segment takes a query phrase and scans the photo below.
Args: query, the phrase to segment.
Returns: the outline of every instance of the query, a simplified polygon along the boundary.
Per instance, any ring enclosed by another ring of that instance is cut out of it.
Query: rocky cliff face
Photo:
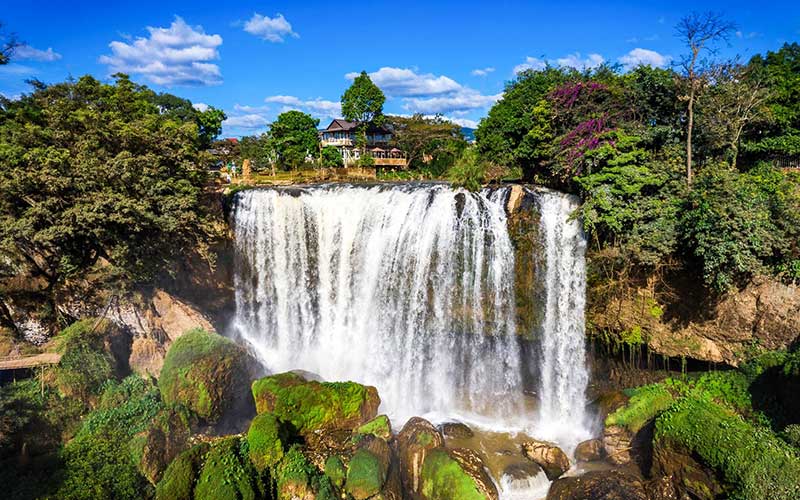
[[[736,366],[758,351],[788,348],[800,339],[800,288],[762,277],[740,291],[730,293],[717,301],[710,302],[698,293],[700,284],[695,283],[693,292],[682,294],[679,288],[672,288],[668,294],[661,287],[644,285],[611,294],[604,293],[604,286],[611,283],[596,282],[589,289],[587,320],[591,334],[601,339],[633,346],[646,345],[651,353],[671,357],[681,357]]]

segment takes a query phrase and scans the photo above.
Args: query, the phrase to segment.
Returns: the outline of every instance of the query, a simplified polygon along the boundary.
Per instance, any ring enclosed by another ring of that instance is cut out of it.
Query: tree
[[[701,13],[695,12],[681,19],[676,28],[676,34],[685,44],[690,52],[681,59],[680,65],[683,70],[683,74],[686,89],[683,98],[687,103],[686,146],[686,169],[687,185],[691,186],[693,173],[692,156],[692,138],[694,123],[695,102],[707,83],[708,75],[708,65],[701,57],[704,51],[713,53],[718,42],[728,40],[730,35],[736,28],[735,24],[727,21],[719,14],[711,12]]]
[[[384,118],[382,112],[385,101],[385,97],[382,91],[371,80],[366,72],[362,71],[360,75],[356,77],[351,85],[344,93],[341,98],[341,104],[343,116],[346,120],[353,121],[360,124],[370,124],[378,125],[382,124]]]
[[[393,133],[392,144],[405,152],[410,165],[419,168],[424,162],[438,164],[443,160],[448,165],[442,165],[444,170],[451,165],[466,145],[463,135],[459,126],[439,116],[428,118],[420,114],[416,114],[411,117],[392,116],[388,118]]]
[[[328,168],[335,168],[343,166],[343,159],[340,151],[335,147],[331,146],[327,146],[322,148],[320,154],[320,161],[322,166]]]
[[[4,65],[9,63],[14,52],[21,44],[15,34],[3,34],[3,23],[0,21],[0,65]]]
[[[256,136],[246,136],[241,138],[239,142],[239,152],[242,162],[246,159],[252,160],[252,168],[256,171],[260,171],[265,169],[273,163],[273,156],[270,147],[269,138],[269,134],[263,134]]]
[[[209,148],[213,142],[221,132],[222,122],[227,118],[223,111],[210,106],[203,111],[198,110],[188,99],[184,99],[171,94],[161,93],[159,94],[152,94],[152,102],[157,105],[161,113],[165,114],[175,119],[186,122],[193,121],[198,125],[198,144],[200,148],[205,149]]]
[[[182,121],[161,113],[152,100],[152,92],[119,74],[114,85],[103,84],[89,76],[65,83],[36,87],[34,92],[13,101],[2,99],[0,111],[0,249],[4,275],[0,277],[0,296],[11,292],[3,287],[13,276],[23,276],[28,283],[41,283],[40,292],[53,321],[62,314],[57,298],[64,288],[81,279],[106,280],[114,287],[125,287],[133,283],[151,280],[176,257],[195,251],[207,256],[207,240],[213,232],[202,198],[207,176],[204,157],[197,151],[198,129],[194,121]]]
[[[704,126],[720,148],[729,150],[729,163],[736,168],[740,140],[746,126],[752,122],[765,119],[770,113],[767,104],[770,97],[770,91],[763,81],[758,71],[752,66],[746,66],[736,63],[723,63],[715,66],[712,71],[713,87],[708,90],[704,109],[700,116]]]
[[[278,161],[285,169],[296,168],[300,167],[309,155],[316,156],[319,142],[318,128],[319,120],[303,112],[292,110],[280,114],[270,128],[270,146],[276,152]]]

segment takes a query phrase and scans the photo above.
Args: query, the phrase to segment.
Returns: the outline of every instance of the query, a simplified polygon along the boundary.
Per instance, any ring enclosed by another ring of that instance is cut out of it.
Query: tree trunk
[[[686,162],[687,184],[691,189],[692,181],[692,144],[693,120],[694,90],[694,82],[691,82],[692,88],[690,92],[688,107],[688,125],[687,130],[686,153]]]

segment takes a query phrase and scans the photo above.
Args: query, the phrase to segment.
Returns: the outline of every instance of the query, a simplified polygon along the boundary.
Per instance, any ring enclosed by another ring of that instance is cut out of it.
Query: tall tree
[[[680,62],[686,86],[686,93],[683,97],[687,104],[686,147],[686,169],[687,185],[691,186],[693,174],[692,153],[692,139],[694,123],[695,104],[699,94],[707,82],[708,76],[708,64],[702,57],[704,52],[714,54],[717,43],[728,40],[737,25],[724,19],[720,14],[711,12],[699,13],[695,12],[681,19],[676,28],[676,34],[683,42],[688,50],[687,54],[683,56]]]
[[[277,152],[278,160],[285,169],[301,167],[307,156],[317,154],[319,139],[317,127],[320,121],[303,112],[292,110],[280,114],[270,128],[270,146]]]
[[[379,126],[383,121],[383,106],[385,102],[385,97],[382,91],[372,81],[366,72],[362,71],[360,75],[356,77],[351,85],[344,93],[341,98],[341,104],[343,116],[346,120],[352,121],[362,124],[372,123]]]
[[[204,156],[197,151],[198,129],[193,121],[184,122],[164,114],[152,103],[152,92],[119,74],[114,84],[104,84],[87,75],[75,81],[49,86],[37,85],[34,92],[14,101],[3,99],[0,104],[0,221],[0,297],[9,297],[3,287],[7,279],[22,275],[30,283],[41,283],[42,304],[49,304],[49,314],[60,316],[59,293],[81,279],[111,280],[115,287],[151,279],[175,257],[197,250],[204,256],[211,224],[201,199],[207,178]]]

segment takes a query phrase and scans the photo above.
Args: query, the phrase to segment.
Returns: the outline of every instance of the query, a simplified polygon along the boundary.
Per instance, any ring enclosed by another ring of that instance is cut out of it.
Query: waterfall
[[[537,429],[541,438],[567,444],[572,447],[582,440],[590,437],[585,409],[585,393],[589,378],[585,355],[584,329],[585,289],[586,276],[584,259],[586,240],[580,221],[571,217],[580,204],[577,197],[549,191],[541,191],[538,196],[540,212],[540,230],[545,253],[544,268],[540,278],[545,291],[544,319],[541,329],[541,352],[539,390],[540,402]]]
[[[588,379],[584,350],[585,239],[579,221],[569,219],[579,200],[553,191],[528,191],[538,205],[540,216],[539,230],[543,259],[536,277],[543,296],[539,364],[529,355],[522,357],[524,337],[533,338],[535,332],[517,332],[515,286],[515,252],[509,234],[505,204],[509,196],[507,188],[471,193],[440,184],[364,186],[341,185],[248,190],[237,194],[232,219],[236,242],[235,283],[236,293],[235,334],[249,344],[270,372],[302,369],[328,380],[352,380],[378,387],[384,411],[399,425],[415,414],[434,420],[456,418],[496,430],[520,431],[559,443],[568,450],[587,435],[584,411],[584,395]],[[538,411],[525,394],[524,382],[535,372],[540,373]]]
[[[427,184],[363,187],[336,185],[301,188],[247,190],[236,196],[233,221],[237,249],[235,333],[250,344],[270,372],[303,369],[329,380],[353,380],[378,387],[383,410],[401,425],[409,416],[430,414],[473,415],[493,422],[524,418],[520,346],[516,331],[513,271],[514,253],[507,229],[505,207],[506,189],[470,193],[443,185]]]

